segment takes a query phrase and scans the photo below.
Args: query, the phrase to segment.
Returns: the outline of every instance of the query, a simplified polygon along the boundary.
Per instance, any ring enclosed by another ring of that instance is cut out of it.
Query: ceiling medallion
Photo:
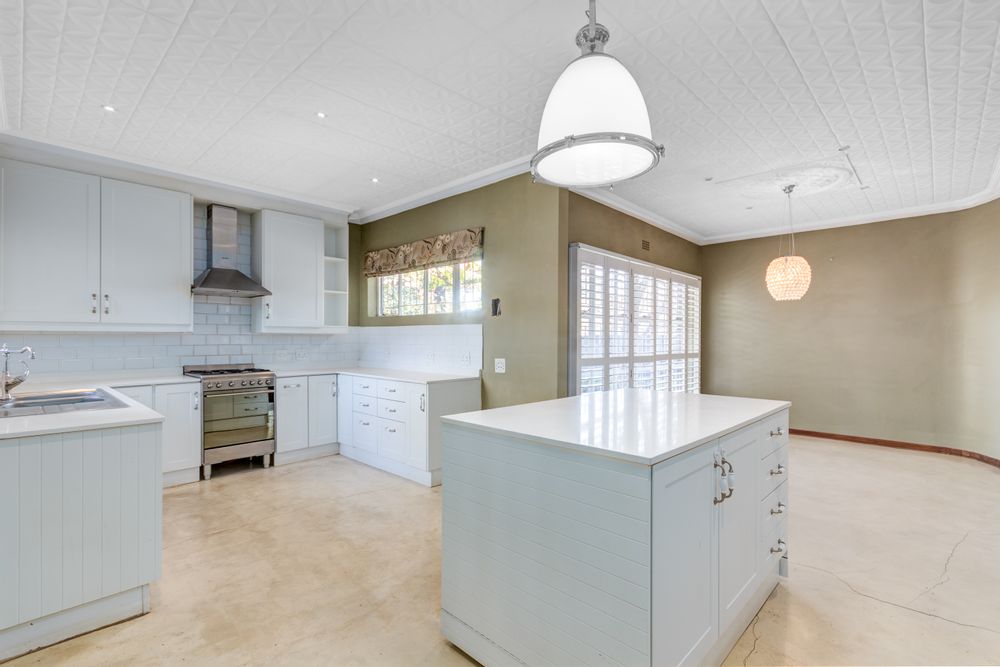
[[[775,301],[781,301],[800,300],[808,291],[811,281],[811,268],[805,258],[795,255],[795,243],[792,225],[791,195],[796,185],[790,184],[781,188],[788,198],[788,206],[790,237],[789,250],[787,255],[781,255],[782,247],[782,240],[779,236],[779,256],[770,262],[766,271],[765,281],[768,291]]]
[[[589,23],[577,31],[576,42],[582,53],[563,70],[550,92],[541,119],[536,153],[531,160],[531,174],[536,181],[564,187],[597,187],[606,186],[642,175],[657,165],[665,149],[652,140],[648,111],[641,91],[631,75],[621,62],[603,51],[609,37],[608,28],[596,22],[596,0],[590,0]]]

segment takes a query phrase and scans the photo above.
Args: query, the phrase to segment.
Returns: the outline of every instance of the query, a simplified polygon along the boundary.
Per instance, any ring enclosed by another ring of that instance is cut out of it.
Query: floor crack
[[[963,537],[953,546],[945,562],[940,576],[938,581],[920,593],[911,600],[910,604],[914,603],[921,597],[928,594],[932,591],[944,584],[950,581],[949,568],[952,560],[959,546],[965,542],[971,533],[971,531],[967,531]]]
[[[750,629],[754,639],[752,647],[743,660],[743,666],[747,667],[749,659],[757,651],[758,642],[760,638],[756,632],[757,623],[759,622],[761,612],[759,612],[755,617]]]
[[[819,571],[828,574],[836,579],[853,592],[858,595],[877,602],[950,623],[960,626],[977,629],[995,634],[1000,635],[1000,631],[989,627],[966,623],[938,615],[933,613],[881,598],[865,593],[859,590],[835,572],[815,566],[809,565],[799,562],[797,566]]]

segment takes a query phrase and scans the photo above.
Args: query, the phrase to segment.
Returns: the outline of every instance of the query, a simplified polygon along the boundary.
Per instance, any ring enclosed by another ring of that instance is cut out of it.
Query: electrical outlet
[[[471,366],[471,354],[468,352],[464,352],[461,356],[461,362],[463,366]]]
[[[279,361],[289,361],[290,355],[288,350],[278,350],[275,355],[276,359]]]
[[[506,373],[506,362],[505,358],[495,358],[494,363],[495,373],[502,374]]]
[[[295,359],[299,361],[308,360],[308,353],[304,350],[296,350],[295,355]]]

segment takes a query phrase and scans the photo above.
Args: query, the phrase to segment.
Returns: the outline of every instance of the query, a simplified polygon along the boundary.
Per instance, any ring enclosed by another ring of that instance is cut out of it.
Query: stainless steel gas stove
[[[261,456],[265,467],[269,466],[275,449],[275,428],[274,373],[248,364],[183,366],[184,375],[201,378],[203,398],[203,477],[210,480],[212,464],[235,459]]]

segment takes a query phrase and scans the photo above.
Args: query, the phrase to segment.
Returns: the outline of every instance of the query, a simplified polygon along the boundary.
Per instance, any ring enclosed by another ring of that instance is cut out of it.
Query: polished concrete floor
[[[444,641],[438,632],[440,494],[338,456],[267,470],[230,467],[206,482],[167,490],[164,502],[164,577],[153,589],[151,614],[47,648],[9,664],[93,665],[198,664],[229,665],[468,665],[471,661]],[[959,458],[793,437],[790,512],[790,577],[781,583],[727,659],[726,665],[891,665],[1000,663],[1000,567],[1000,470]]]

